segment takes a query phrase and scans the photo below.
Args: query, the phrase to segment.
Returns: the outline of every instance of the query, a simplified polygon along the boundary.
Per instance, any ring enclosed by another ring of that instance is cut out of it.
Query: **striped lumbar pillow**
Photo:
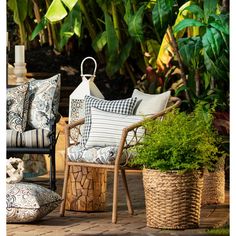
[[[91,124],[91,108],[93,107],[103,111],[112,112],[126,115],[133,114],[134,106],[135,108],[137,98],[131,98],[119,100],[113,100],[111,101],[97,98],[92,96],[86,95],[85,98],[85,124],[82,137],[81,144],[83,146],[85,146],[89,136]]]
[[[94,147],[117,146],[119,145],[122,134],[122,129],[132,124],[140,121],[144,119],[144,116],[124,115],[115,113],[107,112],[102,111],[98,109],[92,107],[91,110],[91,127],[88,140],[85,147],[88,148]],[[137,134],[140,138],[144,133],[144,128],[140,127]],[[130,142],[133,136],[131,134],[127,136],[127,141]]]
[[[7,131],[7,135],[6,139],[7,143],[7,147],[35,147],[39,148],[49,147],[50,143],[50,131],[42,129],[35,129],[23,132],[23,133],[8,129]]]

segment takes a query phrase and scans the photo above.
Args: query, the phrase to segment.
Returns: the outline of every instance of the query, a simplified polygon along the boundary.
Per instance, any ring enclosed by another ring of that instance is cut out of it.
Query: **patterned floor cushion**
[[[45,216],[57,207],[61,202],[61,197],[55,192],[51,190],[41,186],[35,184],[29,183],[20,182],[20,183],[11,184],[7,184],[6,203],[7,223],[23,223],[35,221],[40,219]]]
[[[23,133],[8,129],[7,132],[7,147],[48,147],[50,144],[50,131],[43,129],[35,129],[23,132]]]

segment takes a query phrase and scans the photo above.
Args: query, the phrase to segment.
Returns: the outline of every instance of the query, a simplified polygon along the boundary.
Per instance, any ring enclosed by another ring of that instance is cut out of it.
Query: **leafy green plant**
[[[191,170],[200,170],[205,167],[210,169],[214,167],[215,160],[217,160],[219,152],[218,147],[220,140],[216,132],[212,127],[212,122],[213,118],[211,110],[202,104],[198,104],[193,113],[189,114],[176,110],[165,115],[164,118],[146,122],[144,126],[146,128],[147,132],[142,143],[131,150],[135,153],[135,158],[132,159],[132,164],[137,165],[142,165],[146,168],[154,169],[158,169],[163,171],[170,170],[186,171]]]
[[[41,20],[33,31],[31,39],[34,39],[45,27],[52,26],[57,22],[60,26],[60,41],[58,49],[63,50],[71,37],[75,36],[81,46],[86,37],[91,42],[91,46],[97,54],[100,61],[106,64],[106,71],[108,76],[112,78],[119,73],[123,75],[127,75],[132,81],[135,86],[137,81],[135,74],[137,73],[141,74],[145,72],[146,67],[150,65],[155,68],[156,64],[155,62],[166,27],[174,21],[175,17],[175,13],[178,8],[175,0],[142,1],[130,0],[125,1],[119,0],[114,1],[98,0],[94,1],[74,0],[70,1],[66,0],[53,0]]]
[[[229,45],[229,14],[226,12],[220,12],[217,0],[211,0],[213,1],[194,2],[182,9],[182,12],[186,11],[190,13],[182,20],[174,26],[174,33],[176,34],[190,29],[193,33],[186,38],[186,33],[183,38],[178,39],[179,52],[186,68],[185,72],[188,76],[188,82],[186,86],[191,98],[190,104],[193,106],[200,100],[204,100],[212,103],[216,98],[218,101],[218,110],[227,110],[229,106]]]

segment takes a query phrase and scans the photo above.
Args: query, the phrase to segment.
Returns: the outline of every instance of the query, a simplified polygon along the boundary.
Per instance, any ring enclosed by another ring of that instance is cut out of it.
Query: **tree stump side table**
[[[99,168],[83,167],[72,166],[69,175],[67,191],[66,210],[81,211],[105,211],[106,203],[106,197],[107,175],[107,170]]]

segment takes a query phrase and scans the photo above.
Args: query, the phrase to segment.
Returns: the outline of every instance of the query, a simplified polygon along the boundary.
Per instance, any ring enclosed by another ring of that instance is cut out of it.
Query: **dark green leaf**
[[[193,4],[193,5],[188,6],[182,10],[184,11],[186,10],[191,12],[196,16],[198,20],[203,19],[204,19],[204,11],[197,5]]]
[[[125,12],[124,19],[127,25],[129,24],[131,15],[132,15],[131,7],[131,3],[130,0],[126,0],[128,1],[125,1]]]
[[[157,31],[161,29],[164,30],[162,29],[166,28],[172,18],[172,12],[174,1],[172,0],[157,0],[152,12],[152,17],[153,23],[156,28]]]
[[[33,40],[39,33],[39,32],[43,30],[48,23],[48,21],[44,16],[38,24],[37,24],[30,37],[30,40]]]
[[[225,33],[225,34],[229,34],[229,30],[227,29],[225,29],[227,28],[215,22],[213,22],[208,25],[210,25],[219,31]]]
[[[117,55],[119,48],[119,44],[118,40],[113,24],[110,16],[105,11],[105,19],[106,35],[107,39],[108,57],[110,57],[112,55]]]
[[[81,31],[82,17],[81,12],[79,7],[78,4],[77,4],[68,15],[65,19],[61,27],[60,34],[60,46],[61,48],[67,43],[68,39],[74,35],[75,33],[79,39],[81,35]]]
[[[143,20],[144,10],[145,6],[141,6],[135,14],[129,17],[128,30],[129,33],[131,37],[135,39],[136,41],[141,42],[143,41],[144,34],[143,29]]]
[[[202,42],[204,49],[208,56],[212,58],[213,59],[217,59],[223,49],[222,46],[224,45],[224,41],[219,31],[214,28],[207,28],[206,32],[205,33],[202,38]]]
[[[204,82],[204,87],[206,90],[209,86],[211,81],[211,77],[209,73],[205,72],[205,74],[204,72],[202,77]]]
[[[99,33],[92,43],[92,46],[95,51],[98,52],[102,51],[103,47],[107,44],[107,38],[106,31]]]
[[[14,13],[14,21],[18,24],[22,24],[25,19],[27,15],[28,4],[28,0],[8,0],[8,6]]]
[[[115,74],[123,65],[127,59],[130,55],[130,53],[132,46],[132,42],[133,41],[129,40],[122,49],[120,53],[121,54],[115,55],[111,55],[109,59],[106,67],[106,71],[109,76],[111,76]]]
[[[182,30],[187,27],[191,27],[196,26],[200,27],[201,26],[206,26],[206,25],[199,21],[194,19],[184,19],[175,26],[174,25],[174,30],[173,28],[174,33],[176,33]]]
[[[217,5],[217,0],[206,0],[204,1],[203,2],[203,6],[205,17],[206,21],[207,20],[210,14],[215,13],[216,13]]]
[[[201,38],[199,37],[194,37],[192,38],[187,38],[178,40],[179,50],[181,57],[182,58],[184,63],[189,69],[190,70],[195,70],[198,66],[199,63],[202,46]]]
[[[183,86],[185,85],[182,86],[175,91],[175,96],[177,96],[182,92],[187,90],[187,86]]]
[[[204,50],[204,60],[207,71],[217,78],[219,78],[219,79],[224,77],[225,75],[225,74],[211,59]]]

